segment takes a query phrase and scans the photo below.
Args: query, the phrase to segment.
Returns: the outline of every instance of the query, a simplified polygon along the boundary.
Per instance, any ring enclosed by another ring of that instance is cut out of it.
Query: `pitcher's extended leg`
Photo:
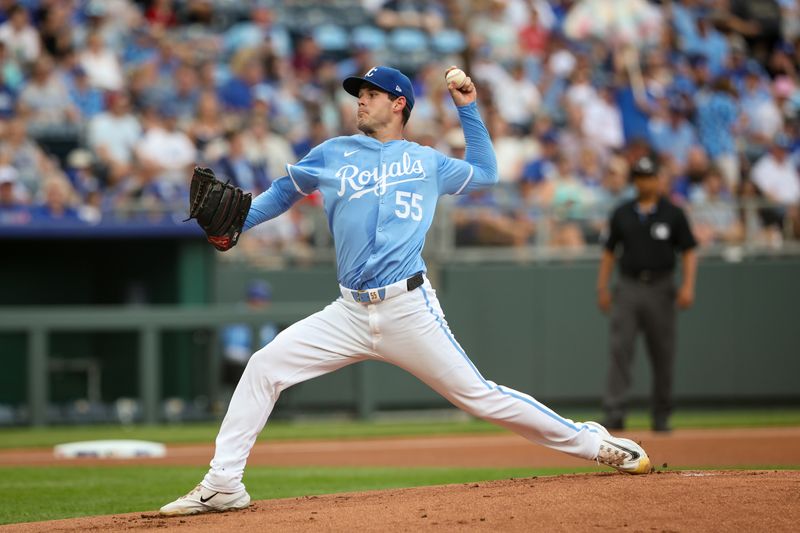
[[[282,332],[270,343],[252,356],[233,395],[216,440],[216,451],[209,471],[201,484],[207,488],[222,492],[233,492],[244,488],[241,480],[247,458],[258,435],[263,428],[281,392],[294,384],[328,373],[366,358],[364,336],[357,326],[352,313],[342,302],[336,301],[321,311],[293,325]]]
[[[391,301],[385,303],[411,307],[419,306],[419,312],[407,315],[404,321],[386,321],[385,334],[378,351],[388,361],[409,371],[455,405],[471,414],[507,428],[532,441],[574,456],[592,460],[597,457],[601,439],[596,430],[562,417],[528,395],[484,379],[450,332],[433,290],[427,282],[420,290],[414,291],[397,302]],[[392,309],[388,306],[380,310],[390,313]]]

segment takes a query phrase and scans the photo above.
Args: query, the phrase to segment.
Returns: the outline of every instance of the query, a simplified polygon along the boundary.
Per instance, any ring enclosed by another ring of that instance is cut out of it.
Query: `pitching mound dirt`
[[[800,471],[677,471],[643,476],[603,473],[520,479],[468,484],[307,497],[256,502],[246,511],[165,519],[153,514],[133,514],[97,517],[7,526],[6,531],[126,531],[148,529],[185,532],[196,531],[270,531],[281,532],[322,531],[394,532],[415,531],[656,531],[795,531],[800,519]]]

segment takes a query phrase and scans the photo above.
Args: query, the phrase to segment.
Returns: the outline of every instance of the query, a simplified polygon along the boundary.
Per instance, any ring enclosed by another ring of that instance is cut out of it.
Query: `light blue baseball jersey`
[[[474,103],[458,108],[467,146],[465,160],[450,158],[435,149],[404,140],[395,140],[384,143],[365,135],[336,137],[317,146],[295,165],[287,165],[288,176],[275,181],[271,188],[254,199],[244,227],[248,229],[283,212],[299,199],[319,189],[335,244],[339,284],[352,289],[365,289],[385,286],[427,270],[421,255],[426,233],[432,222],[438,197],[443,194],[460,194],[497,183],[496,160],[489,136]]]

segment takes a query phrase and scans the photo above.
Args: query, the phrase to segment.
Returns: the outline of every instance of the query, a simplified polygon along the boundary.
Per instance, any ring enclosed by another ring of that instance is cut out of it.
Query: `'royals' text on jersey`
[[[497,182],[495,157],[488,134],[474,103],[458,109],[467,142],[466,160],[450,158],[432,148],[403,140],[395,140],[383,143],[371,137],[360,135],[333,138],[317,146],[296,165],[287,165],[288,179],[278,180],[274,197],[289,179],[294,190],[290,193],[298,198],[319,189],[335,244],[339,284],[352,289],[365,289],[385,286],[426,270],[421,254],[426,233],[432,222],[438,197],[443,194],[457,194],[491,185]],[[268,190],[262,203],[260,197],[254,201],[255,211],[272,212],[267,204],[273,197]],[[250,213],[246,227],[258,222]]]

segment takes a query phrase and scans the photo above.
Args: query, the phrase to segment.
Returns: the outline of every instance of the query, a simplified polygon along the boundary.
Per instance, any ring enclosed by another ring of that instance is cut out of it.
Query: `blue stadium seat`
[[[418,29],[412,28],[398,28],[393,30],[389,37],[391,46],[393,50],[399,53],[412,53],[424,51],[428,46],[428,39],[424,32]]]
[[[346,50],[349,45],[349,37],[347,31],[340,26],[332,24],[326,24],[315,27],[312,32],[313,38],[322,51],[331,52]]]
[[[463,52],[465,50],[467,43],[465,37],[460,31],[453,29],[444,29],[434,34],[431,39],[434,50],[439,53],[444,54],[454,54]]]
[[[386,34],[378,27],[365,25],[354,28],[351,37],[353,46],[366,48],[372,51],[382,49],[386,46]]]

